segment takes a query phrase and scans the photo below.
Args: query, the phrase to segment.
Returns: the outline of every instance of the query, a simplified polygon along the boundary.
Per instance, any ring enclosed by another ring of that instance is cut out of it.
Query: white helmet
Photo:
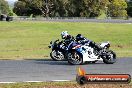
[[[63,31],[62,33],[61,31],[61,36],[63,40],[65,38],[69,35],[67,31]]]

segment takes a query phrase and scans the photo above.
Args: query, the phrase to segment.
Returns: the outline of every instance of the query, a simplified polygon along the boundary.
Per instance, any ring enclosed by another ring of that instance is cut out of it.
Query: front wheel
[[[65,58],[63,52],[62,52],[58,50],[54,50],[50,53],[50,57],[54,60],[57,61],[61,61],[65,60]]]
[[[108,51],[106,56],[104,56],[103,61],[104,63],[108,64],[112,64],[116,62],[116,53],[111,50]]]
[[[75,51],[76,52],[68,53],[68,63],[74,65],[78,65],[83,64],[83,58],[80,56],[82,55],[80,55]]]

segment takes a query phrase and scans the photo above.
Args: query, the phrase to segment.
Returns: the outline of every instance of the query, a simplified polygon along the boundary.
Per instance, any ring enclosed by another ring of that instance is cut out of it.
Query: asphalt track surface
[[[0,82],[26,82],[39,81],[43,81],[43,82],[47,81],[64,80],[62,81],[67,80],[74,81],[76,77],[77,72],[77,68],[80,66],[87,71],[86,72],[86,73],[91,74],[91,73],[98,74],[98,73],[100,74],[104,73],[105,74],[115,73],[116,74],[128,74],[132,75],[132,58],[118,58],[116,63],[114,64],[105,64],[102,62],[98,62],[94,64],[76,65],[70,65],[66,62],[68,61],[59,61],[45,60],[44,59],[40,60],[0,60]]]

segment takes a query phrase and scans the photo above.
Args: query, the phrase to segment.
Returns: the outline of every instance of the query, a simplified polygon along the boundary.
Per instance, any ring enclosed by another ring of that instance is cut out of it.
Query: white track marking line
[[[7,84],[14,83],[18,83],[16,82],[0,82],[0,84]]]
[[[12,82],[0,82],[0,84],[5,84],[18,83],[33,83],[46,82],[69,82],[73,80],[52,80],[50,81],[24,81]]]
[[[72,80],[53,80],[50,82],[65,82],[70,81]]]
[[[25,82],[32,82],[30,83],[35,82],[37,83],[38,82],[45,82],[43,81],[22,81]]]

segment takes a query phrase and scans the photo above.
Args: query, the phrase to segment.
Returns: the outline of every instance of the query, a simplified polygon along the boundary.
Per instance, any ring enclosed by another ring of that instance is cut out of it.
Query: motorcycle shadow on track
[[[80,65],[72,65],[68,63],[68,61],[54,61],[50,59],[32,59],[34,61],[34,63],[36,63],[36,64],[48,64],[48,65],[67,65],[67,66],[80,66]],[[101,65],[101,64],[105,64],[105,63],[103,63],[102,61],[99,61],[95,63],[87,62],[82,65],[95,65],[96,64],[96,65],[98,64],[99,65],[100,64]],[[31,60],[31,59],[30,59]]]
[[[28,59],[31,60],[35,63],[38,64],[42,64],[55,65],[68,65],[70,64],[66,61],[54,61],[51,59]]]

